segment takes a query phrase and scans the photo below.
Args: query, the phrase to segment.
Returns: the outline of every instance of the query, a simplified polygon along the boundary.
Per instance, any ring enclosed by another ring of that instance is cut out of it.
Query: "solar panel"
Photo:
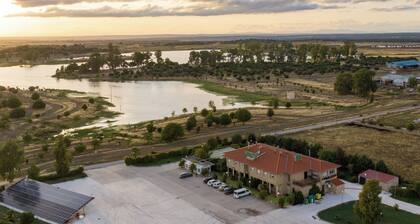
[[[8,188],[0,194],[0,202],[8,206],[17,210],[33,213],[36,216],[55,223],[63,224],[70,220],[74,215],[94,198],[81,194],[73,192],[50,185],[29,179],[27,180],[24,179]]]

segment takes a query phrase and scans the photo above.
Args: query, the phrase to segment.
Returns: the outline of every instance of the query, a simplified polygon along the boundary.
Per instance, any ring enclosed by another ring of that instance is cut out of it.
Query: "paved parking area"
[[[57,186],[77,192],[96,197],[86,208],[87,215],[84,220],[76,222],[80,224],[136,224],[140,223],[155,224],[217,224],[221,223],[266,224],[278,223],[301,224],[326,223],[317,218],[318,212],[341,203],[357,199],[362,187],[358,184],[346,183],[345,193],[340,195],[329,194],[318,204],[293,206],[286,209],[277,209],[268,203],[252,197],[248,197],[237,200],[205,185],[198,176],[180,180],[177,175],[182,171],[177,168],[177,164],[170,164],[158,167],[127,167],[123,164],[114,164],[106,166],[101,165],[86,171],[90,177],[73,181],[58,184]],[[387,193],[381,194],[383,203],[393,206],[397,202],[401,209],[420,215],[420,207],[392,199]]]
[[[87,215],[84,220],[77,222],[83,224],[122,223],[126,224],[137,223],[157,223],[161,224],[170,223],[194,224],[199,223],[237,223],[257,214],[261,215],[276,209],[269,204],[252,197],[245,198],[237,200],[205,185],[200,177],[193,177],[182,180],[178,178],[180,171],[175,163],[157,167],[127,167],[122,164],[118,164],[101,168],[86,171],[89,177],[59,184],[56,186],[96,197],[86,208]]]

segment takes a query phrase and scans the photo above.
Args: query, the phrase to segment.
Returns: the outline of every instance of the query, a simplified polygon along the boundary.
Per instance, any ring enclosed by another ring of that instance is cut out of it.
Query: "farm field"
[[[293,137],[301,139],[314,143],[318,143],[328,148],[341,148],[350,154],[364,154],[375,161],[384,160],[389,166],[392,171],[410,181],[420,181],[420,149],[418,146],[418,142],[420,142],[420,136],[405,134],[397,132],[382,132],[373,129],[349,126],[340,126],[323,129],[304,132],[293,135],[291,136]]]

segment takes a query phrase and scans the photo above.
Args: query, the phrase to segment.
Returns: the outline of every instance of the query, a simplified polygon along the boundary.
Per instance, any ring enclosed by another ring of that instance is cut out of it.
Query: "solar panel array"
[[[63,224],[70,220],[75,214],[94,198],[81,194],[62,189],[51,185],[28,179],[29,180],[22,180],[8,188],[0,194],[0,202],[18,210],[32,213],[36,216],[55,223]]]

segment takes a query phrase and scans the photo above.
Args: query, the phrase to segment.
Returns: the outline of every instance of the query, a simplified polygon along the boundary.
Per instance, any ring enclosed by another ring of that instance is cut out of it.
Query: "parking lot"
[[[77,222],[89,224],[112,223],[122,223],[126,224],[137,223],[157,223],[161,224],[170,223],[237,223],[247,219],[268,213],[276,208],[267,203],[252,197],[248,197],[240,199],[235,199],[230,195],[226,195],[204,184],[201,177],[192,177],[179,180],[178,175],[182,172],[175,163],[157,167],[126,167],[123,163],[94,169],[87,170],[89,177],[73,181],[57,184],[60,187],[96,197],[86,208],[87,215],[84,220]]]

